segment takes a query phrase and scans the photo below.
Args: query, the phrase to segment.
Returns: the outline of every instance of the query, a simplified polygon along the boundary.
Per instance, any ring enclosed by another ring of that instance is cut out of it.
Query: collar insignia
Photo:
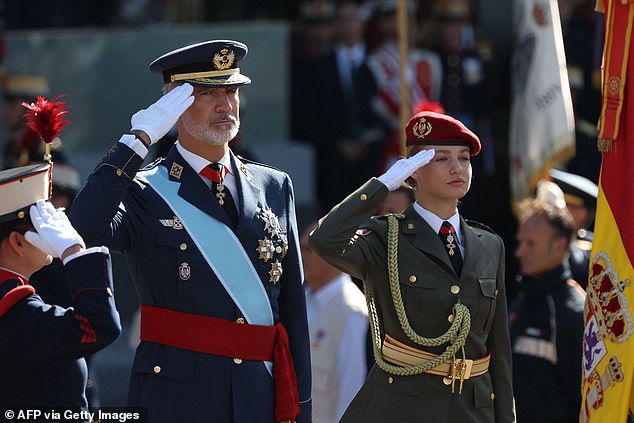
[[[248,170],[245,164],[244,163],[240,163],[239,166],[240,171],[248,178],[251,179],[251,175]]]
[[[177,179],[180,179],[181,175],[182,175],[183,167],[182,165],[175,163],[173,163],[170,170],[169,175]]]

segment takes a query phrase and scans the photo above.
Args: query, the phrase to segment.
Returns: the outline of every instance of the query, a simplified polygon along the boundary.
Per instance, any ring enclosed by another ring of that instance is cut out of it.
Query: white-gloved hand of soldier
[[[150,145],[154,144],[166,134],[176,123],[179,118],[195,100],[193,94],[193,87],[188,83],[184,84],[174,88],[146,109],[143,109],[135,113],[131,118],[131,131],[142,131],[146,133],[150,140]]]
[[[401,184],[417,170],[431,161],[436,153],[434,149],[429,150],[423,150],[408,158],[403,158],[394,163],[385,173],[378,177],[378,180],[382,182],[391,192],[399,188]]]
[[[30,214],[31,220],[36,232],[31,231],[27,231],[25,235],[25,239],[43,252],[54,257],[62,257],[63,253],[69,248],[75,245],[79,245],[85,249],[85,244],[82,238],[73,227],[69,221],[66,215],[62,210],[58,210],[49,202],[38,200],[37,203],[30,208]]]

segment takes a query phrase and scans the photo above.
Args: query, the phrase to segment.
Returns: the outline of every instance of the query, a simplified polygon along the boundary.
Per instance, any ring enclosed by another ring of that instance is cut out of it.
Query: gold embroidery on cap
[[[413,134],[418,138],[423,138],[431,133],[432,129],[431,123],[427,121],[424,117],[421,117],[412,127]]]
[[[233,63],[235,56],[233,50],[229,51],[228,49],[224,48],[219,53],[215,53],[213,61],[214,65],[217,69],[227,69],[231,67]]]

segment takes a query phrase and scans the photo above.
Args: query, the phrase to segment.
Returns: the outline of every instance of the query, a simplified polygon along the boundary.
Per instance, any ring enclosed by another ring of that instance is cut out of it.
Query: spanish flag
[[[599,125],[599,147],[603,154],[595,227],[595,234],[591,258],[585,310],[585,328],[583,348],[583,402],[579,422],[626,422],[629,410],[634,409],[632,385],[634,378],[634,344],[632,314],[634,307],[634,287],[631,283],[634,278],[634,53],[632,38],[634,15],[634,0],[606,0],[597,6],[604,14],[606,32],[604,46],[602,73],[602,107]]]

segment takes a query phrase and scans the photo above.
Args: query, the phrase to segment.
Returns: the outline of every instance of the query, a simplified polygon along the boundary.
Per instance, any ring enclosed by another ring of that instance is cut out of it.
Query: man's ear
[[[6,239],[9,247],[14,252],[19,255],[23,254],[24,248],[24,244],[26,241],[23,234],[13,231],[9,235]]]

